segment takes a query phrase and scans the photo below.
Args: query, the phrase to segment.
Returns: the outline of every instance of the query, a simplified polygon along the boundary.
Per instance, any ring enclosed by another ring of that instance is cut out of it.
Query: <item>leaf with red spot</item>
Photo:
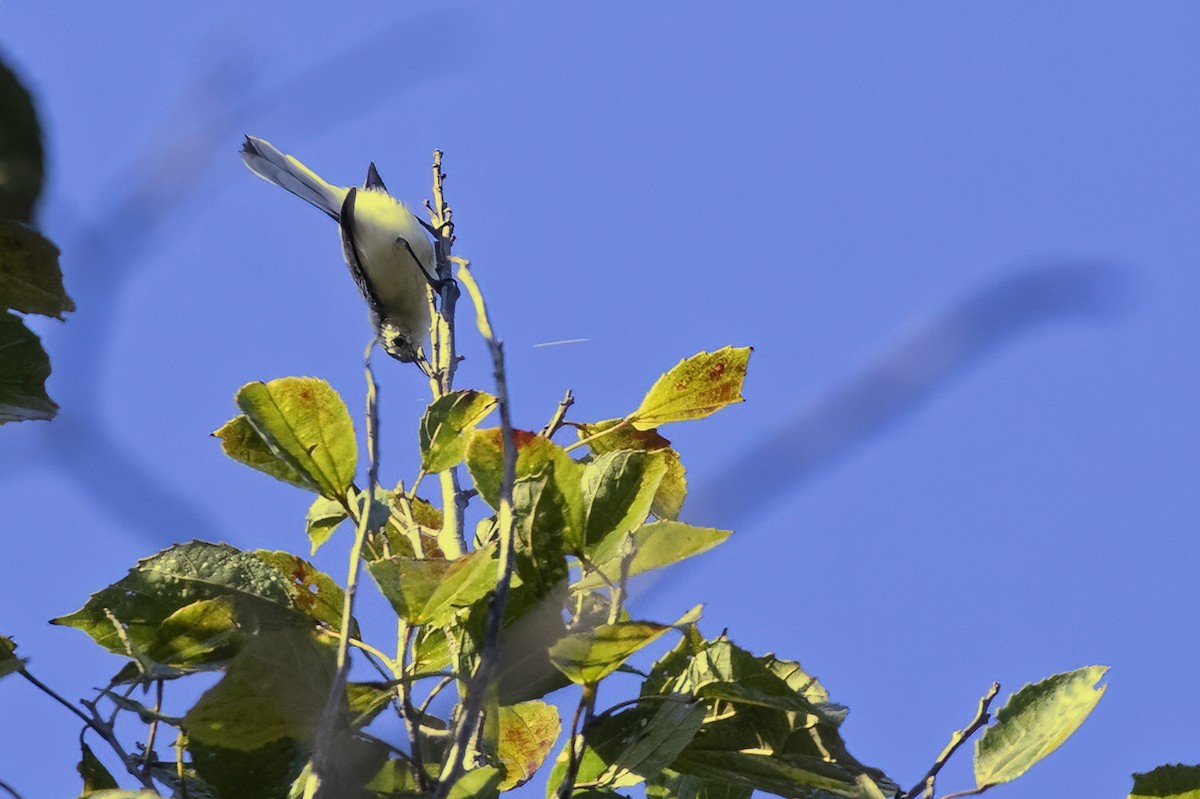
[[[659,378],[651,388],[636,411],[628,417],[636,430],[650,430],[666,423],[704,418],[729,405],[744,401],[741,391],[752,347],[726,347],[714,352],[702,352],[683,360]]]

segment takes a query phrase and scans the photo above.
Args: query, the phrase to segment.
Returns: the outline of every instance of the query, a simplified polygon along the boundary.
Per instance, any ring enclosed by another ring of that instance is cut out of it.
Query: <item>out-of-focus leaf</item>
[[[266,382],[254,382],[241,387],[235,399],[239,408],[273,453],[307,481],[311,488],[327,498],[336,499],[344,495],[353,482],[357,460],[357,447],[352,420],[345,404],[338,394],[326,381],[308,377],[285,377]]]
[[[714,352],[702,352],[681,361],[658,379],[645,396],[639,407],[629,418],[637,430],[650,430],[670,422],[682,421],[706,417],[728,405],[744,401],[741,392],[752,348],[746,347],[738,348],[726,347]]]
[[[666,470],[666,462],[662,456],[637,450],[621,450],[600,455],[585,466],[582,480],[585,514],[585,534],[582,544],[584,551],[589,552],[608,537],[619,539],[646,520],[654,497]]]
[[[0,218],[28,222],[32,220],[34,208],[41,191],[44,175],[44,155],[41,130],[34,104],[29,93],[16,76],[7,66],[0,62],[0,118],[5,122],[0,129]]]
[[[497,755],[503,767],[504,776],[499,785],[500,791],[507,791],[524,784],[536,773],[551,750],[561,731],[561,721],[556,707],[539,701],[531,701],[512,705],[499,707],[499,734]]]
[[[459,609],[470,606],[494,588],[497,574],[494,545],[470,553],[453,560],[393,557],[370,562],[369,569],[380,588],[400,617],[414,624],[444,626]]]
[[[1034,684],[1027,685],[1012,695],[996,715],[996,720],[976,743],[974,769],[978,788],[983,788],[1013,780],[1056,749],[1080,726],[1099,701],[1108,686],[1097,684],[1108,670],[1107,666],[1092,666],[1053,676]]]
[[[190,741],[223,748],[249,752],[282,740],[310,742],[335,673],[334,653],[330,648],[318,642],[307,631],[283,629],[254,637],[231,662],[224,678],[201,696],[184,718]]]
[[[33,313],[61,319],[64,312],[75,311],[75,305],[65,291],[58,259],[60,252],[56,245],[37,232],[17,222],[0,218],[0,309],[9,308],[25,313]],[[3,174],[0,170],[0,186],[3,186]]]
[[[255,553],[243,552],[227,545],[195,541],[171,547],[138,563],[123,579],[94,594],[80,610],[51,622],[82,629],[98,643],[116,654],[128,654],[124,638],[139,652],[152,653],[180,635],[189,635],[188,626],[206,620],[200,627],[204,635],[224,633],[222,612],[234,618],[238,625],[311,627],[315,620],[321,620],[320,601],[294,582],[294,576],[284,573]],[[175,625],[165,623],[174,614],[204,600],[223,600],[228,603],[228,612],[219,604],[195,607]],[[114,625],[113,617],[122,626],[119,632]],[[186,647],[170,645],[176,652]]]
[[[196,775],[214,791],[213,796],[222,799],[285,799],[309,752],[308,745],[283,737],[252,751],[210,745],[197,740],[189,741],[188,748]]]
[[[583,501],[581,485],[583,466],[550,440],[526,431],[514,430],[513,434],[517,449],[516,476],[517,480],[535,477],[551,468],[549,473],[558,492],[563,497],[568,514],[563,531],[563,538],[569,548],[578,549],[583,533]],[[503,469],[501,438],[501,432],[497,427],[473,431],[468,447],[466,460],[469,471],[482,498],[493,508],[497,508]]]
[[[677,519],[687,494],[686,472],[679,455],[670,445],[670,441],[659,434],[657,429],[638,430],[631,426],[617,428],[623,420],[611,419],[589,424],[577,424],[577,433],[580,440],[592,438],[587,445],[596,456],[619,450],[639,450],[658,453],[666,465],[666,471],[660,482],[650,509],[654,516],[660,519]],[[608,430],[613,431],[595,438],[591,437]]]
[[[419,430],[419,439],[422,456],[422,467],[426,472],[435,473],[447,470],[461,462],[465,456],[469,431],[479,424],[497,406],[495,397],[485,392],[473,390],[463,390],[449,393],[436,400],[428,407],[421,420]]]
[[[1147,773],[1133,774],[1134,785],[1128,799],[1200,799],[1200,765],[1188,765],[1177,764],[1160,766]]]
[[[95,796],[98,792],[118,788],[118,784],[111,774],[87,744],[81,742],[81,759],[77,766],[77,770],[82,779],[83,785],[80,799]]]
[[[628,567],[631,576],[669,565],[712,549],[731,535],[730,531],[697,527],[675,521],[658,521],[643,525],[634,531],[634,554]],[[581,588],[595,588],[606,584],[601,574],[614,582],[620,574],[622,536],[610,536],[598,544],[589,557],[596,571],[587,571],[575,586]]]
[[[550,656],[554,665],[573,682],[584,685],[596,683],[616,670],[628,657],[656,640],[672,627],[649,622],[618,622],[614,624],[606,624],[589,631],[569,634],[550,647]]]
[[[19,657],[15,654],[16,644],[12,639],[4,635],[0,635],[0,678],[19,671],[23,668],[26,660]]]
[[[0,311],[0,424],[13,421],[48,420],[55,416],[58,406],[49,397],[45,389],[45,382],[51,371],[49,359],[36,335],[26,327],[21,318],[6,311]]]

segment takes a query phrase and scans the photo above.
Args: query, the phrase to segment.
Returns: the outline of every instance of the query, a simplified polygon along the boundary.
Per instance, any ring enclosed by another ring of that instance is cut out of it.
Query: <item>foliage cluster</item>
[[[731,347],[686,358],[665,372],[627,416],[590,422],[567,421],[571,392],[539,431],[512,426],[502,352],[468,263],[450,255],[455,234],[437,154],[430,225],[444,282],[429,298],[434,313],[428,374],[433,398],[415,428],[422,469],[411,483],[380,484],[374,378],[368,353],[363,450],[349,409],[328,382],[308,376],[249,383],[236,393],[237,414],[215,433],[229,457],[315,495],[304,524],[311,553],[335,541],[348,541],[348,571],[342,584],[299,555],[192,540],[140,561],[127,574],[54,623],[81,630],[124,663],[96,697],[72,704],[36,678],[10,638],[0,637],[0,677],[20,675],[80,719],[82,797],[270,797],[497,797],[548,770],[548,796],[617,799],[633,788],[654,799],[745,799],[756,789],[786,797],[933,797],[940,768],[976,733],[973,787],[949,796],[981,793],[1020,776],[1071,736],[1102,697],[1105,666],[1086,667],[1023,687],[992,717],[995,685],[925,774],[908,788],[850,755],[840,729],[848,710],[795,661],[744,650],[726,635],[704,636],[697,606],[670,623],[637,619],[628,610],[630,578],[708,552],[731,533],[679,520],[688,487],[681,456],[659,432],[664,424],[698,420],[739,401],[751,350]],[[0,102],[6,119],[0,158],[0,189],[0,298],[10,310],[56,316],[70,310],[52,245],[28,227],[41,176],[41,145],[27,94],[7,71],[0,71]],[[0,335],[0,412],[2,420],[50,418],[55,408],[42,387],[49,363],[19,317],[6,311]],[[466,288],[494,361],[495,389],[455,389],[454,307],[459,283]],[[394,635],[384,642],[365,640],[353,602],[365,574],[394,610]],[[1136,778],[1133,796],[1200,796],[1200,767],[1166,766]],[[212,671],[221,678],[180,716],[165,713],[164,692],[175,683]],[[630,659],[664,639],[671,645],[643,671]],[[373,724],[392,715],[407,740],[390,742]],[[564,719],[549,695],[573,689],[574,711]],[[473,501],[487,507],[469,536],[464,512]],[[622,681],[621,700],[603,707],[600,688]],[[118,776],[141,787],[125,791],[103,761],[119,763]],[[124,743],[130,725],[139,730],[135,747]],[[98,739],[108,751],[102,759],[90,747]]]

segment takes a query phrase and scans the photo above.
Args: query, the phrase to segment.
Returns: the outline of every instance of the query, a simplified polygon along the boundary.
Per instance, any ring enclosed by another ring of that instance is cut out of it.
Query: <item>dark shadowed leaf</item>
[[[58,257],[60,252],[56,245],[37,232],[17,222],[0,218],[0,309],[9,308],[22,312],[62,318],[63,313],[75,311],[75,304],[65,292]],[[0,171],[0,184],[3,179]]]
[[[423,469],[430,473],[440,472],[455,466],[463,460],[468,442],[468,432],[482,421],[496,406],[496,398],[485,392],[470,390],[452,392],[438,399],[428,407],[420,422],[419,433]]]
[[[1200,799],[1200,765],[1187,765],[1178,764],[1160,766],[1147,773],[1133,774],[1134,785],[1128,799]]]
[[[593,439],[587,445],[596,456],[619,450],[639,450],[658,453],[666,465],[666,470],[655,494],[650,510],[658,519],[677,519],[687,494],[686,472],[679,455],[670,445],[670,441],[660,435],[656,429],[638,430],[630,426],[615,429],[623,420],[612,419],[590,424],[581,424],[576,427],[579,439],[589,438],[606,430],[611,432]]]
[[[23,668],[26,661],[15,654],[16,644],[12,639],[6,636],[0,635],[0,678],[19,671]]]
[[[357,447],[352,420],[343,400],[327,382],[316,378],[288,377],[270,381],[249,383],[240,390],[235,398],[239,408],[273,453],[325,497],[335,499],[345,495],[352,483],[356,469]]]
[[[98,792],[116,789],[120,786],[108,770],[87,744],[81,742],[81,759],[77,766],[77,770],[82,779],[83,785],[80,799],[96,796]]]
[[[1053,676],[1034,684],[1027,685],[1012,695],[996,715],[996,720],[976,743],[974,768],[977,786],[981,788],[1013,780],[1056,749],[1071,736],[1096,706],[1108,686],[1097,684],[1109,668],[1105,666],[1092,666]]]
[[[585,520],[585,535],[582,544],[586,553],[609,536],[619,539],[646,520],[654,497],[666,470],[666,462],[663,456],[638,450],[620,450],[598,456],[584,467],[582,480]]]
[[[516,476],[518,480],[534,477],[543,473],[549,474],[558,492],[562,496],[568,516],[563,531],[563,539],[573,551],[582,540],[583,522],[583,502],[581,486],[583,467],[560,447],[549,440],[526,431],[513,430],[517,449]],[[503,469],[501,435],[498,427],[474,431],[468,446],[466,461],[469,471],[482,498],[493,508],[497,508]]]
[[[29,93],[11,70],[0,61],[0,120],[4,121],[0,129],[0,218],[30,222],[41,190],[44,176],[44,155],[41,131],[33,101]]]
[[[568,573],[563,532],[572,513],[568,498],[562,494],[553,478],[554,463],[547,463],[540,473],[516,481],[513,491],[514,521],[514,544],[516,559],[516,571],[524,585],[537,596],[544,596],[566,581]]]
[[[51,420],[59,408],[49,397],[45,389],[45,382],[51,371],[49,359],[36,335],[26,327],[21,318],[6,311],[0,311],[0,424],[13,421]]]
[[[649,430],[667,423],[703,418],[731,404],[744,401],[741,392],[751,351],[749,347],[736,348],[726,347],[714,352],[702,352],[681,361],[658,379],[644,398],[640,406],[629,417],[634,427],[639,430]]]
[[[744,786],[735,786],[728,783],[712,781],[666,769],[656,777],[647,781],[647,799],[750,799],[753,790]]]

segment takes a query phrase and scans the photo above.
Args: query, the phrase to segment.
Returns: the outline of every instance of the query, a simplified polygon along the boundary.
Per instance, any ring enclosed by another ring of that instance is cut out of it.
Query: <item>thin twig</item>
[[[649,694],[620,702],[609,707],[594,716],[595,720],[604,719],[630,706],[636,706],[648,701],[665,702],[673,702],[683,704],[689,704],[697,701],[695,697],[677,694]]]
[[[156,696],[154,708],[154,716],[149,725],[143,758],[143,771],[148,777],[150,774],[151,762],[153,754],[153,750],[163,703],[164,680],[160,678],[156,682]]]
[[[979,729],[988,723],[991,717],[989,711],[990,705],[997,695],[1001,686],[995,681],[979,702],[976,714],[970,724],[965,728],[954,732],[948,745],[944,748],[923,778],[904,795],[904,799],[912,799],[922,792],[927,791],[932,796],[936,777],[953,754]],[[951,795],[958,796],[972,795],[982,789],[975,789],[971,791]],[[951,799],[947,796],[941,799]]]
[[[579,447],[590,443],[595,440],[628,427],[633,423],[633,419],[628,416],[610,427],[604,429],[591,435],[585,437],[564,447],[565,451],[569,452]]]
[[[419,718],[424,719],[432,702],[441,691],[454,681],[455,675],[448,675],[441,680],[432,690],[417,710]]]
[[[583,734],[592,718],[596,699],[596,684],[583,685],[580,699],[573,716],[571,726],[571,733],[566,745],[568,749],[568,766],[556,794],[557,799],[568,799],[574,789],[581,763],[585,739]]]
[[[563,398],[559,403],[552,417],[539,434],[543,438],[552,438],[559,429],[564,425],[566,413],[574,403],[574,397],[572,391],[568,389]]]
[[[371,365],[371,354],[375,344],[374,340],[367,346],[364,357],[364,372],[367,384],[366,403],[366,434],[368,458],[368,483],[358,520],[354,542],[351,548],[337,653],[337,670],[314,737],[313,768],[319,785],[323,776],[334,768],[331,760],[332,744],[338,732],[339,713],[345,700],[345,688],[350,668],[349,648],[353,621],[353,612],[361,561],[370,519],[370,505],[373,501],[378,480],[378,449],[379,421],[377,403],[378,388]]]
[[[939,799],[962,799],[962,797],[972,796],[981,794],[989,788],[994,787],[990,784],[982,787],[966,790],[944,795]]]
[[[48,696],[69,710],[83,721],[86,726],[96,732],[113,750],[118,756],[128,772],[148,788],[153,789],[153,782],[148,775],[141,773],[137,763],[126,751],[117,738],[111,726],[94,714],[90,717],[23,668],[18,671],[24,678]]]
[[[458,275],[474,304],[479,332],[486,341],[491,354],[500,422],[503,472],[498,501],[499,555],[497,583],[490,602],[483,643],[476,668],[462,700],[453,742],[440,775],[437,799],[444,799],[462,772],[467,751],[484,708],[484,700],[490,688],[497,665],[504,612],[514,567],[512,492],[516,475],[516,450],[504,363],[503,346],[494,333],[481,292],[465,260],[455,259],[459,266]]]
[[[410,748],[414,777],[418,791],[423,793],[429,790],[428,775],[425,771],[419,736],[419,722],[415,717],[415,712],[411,699],[411,687],[405,673],[409,664],[409,657],[416,628],[402,619],[398,621],[397,641],[398,639],[396,696],[399,701],[405,729]]]
[[[0,788],[10,794],[15,799],[24,799],[20,793],[18,792],[8,784],[0,780]]]

